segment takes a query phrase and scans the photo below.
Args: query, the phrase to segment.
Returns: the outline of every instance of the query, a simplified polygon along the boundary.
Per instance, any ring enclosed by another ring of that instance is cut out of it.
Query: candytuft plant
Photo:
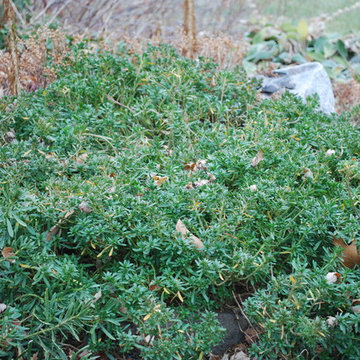
[[[359,133],[345,116],[327,116],[315,111],[317,100],[311,98],[306,106],[296,97],[286,93],[280,100],[260,102],[256,99],[257,84],[247,79],[242,69],[220,71],[209,59],[190,60],[179,56],[171,46],[150,47],[144,54],[93,52],[81,44],[75,48],[67,66],[57,68],[58,80],[44,89],[14,98],[3,98],[1,104],[0,191],[1,305],[0,349],[2,358],[93,359],[99,357],[118,358],[124,354],[143,359],[203,359],[224,336],[214,312],[234,304],[233,293],[247,299],[244,310],[259,333],[250,351],[259,358],[355,358],[359,356],[359,316],[356,302],[359,297],[358,267],[342,268],[341,248],[334,247],[332,236],[343,239],[346,244],[359,237],[357,162],[360,150]],[[325,276],[330,272],[339,273],[337,283],[328,283]],[[329,316],[337,320],[329,325]]]

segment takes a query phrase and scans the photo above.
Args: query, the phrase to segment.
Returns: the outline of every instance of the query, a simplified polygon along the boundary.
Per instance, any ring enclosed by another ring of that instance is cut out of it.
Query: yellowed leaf
[[[183,298],[180,292],[178,290],[177,295],[177,296],[181,302],[184,302]]]
[[[148,313],[143,319],[143,321],[146,321],[150,318],[152,314],[150,313]]]
[[[109,254],[109,256],[110,258],[113,254],[113,249],[115,248],[111,247]]]
[[[306,21],[304,20],[300,20],[298,24],[298,25],[297,29],[300,36],[301,41],[305,42],[309,33],[308,30],[308,26]]]
[[[255,157],[252,159],[251,164],[254,168],[255,167],[264,159],[262,150],[260,149]]]
[[[80,211],[87,213],[91,213],[92,212],[92,208],[87,204],[88,203],[84,201],[80,203],[78,207]]]
[[[154,181],[156,186],[160,186],[164,183],[170,179],[167,177],[161,177],[156,175],[152,177]]]

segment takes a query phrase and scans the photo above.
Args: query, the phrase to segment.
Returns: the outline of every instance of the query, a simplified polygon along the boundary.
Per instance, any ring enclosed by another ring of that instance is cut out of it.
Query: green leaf
[[[348,53],[344,43],[341,39],[339,39],[336,44],[336,48],[338,52],[343,58],[347,59]]]
[[[15,214],[14,213],[12,214],[15,219],[17,222],[18,223],[24,227],[27,227],[27,224],[23,221]]]
[[[308,30],[308,26],[306,21],[304,20],[300,20],[298,24],[298,25],[297,29],[300,36],[301,41],[305,42],[309,33]]]
[[[8,233],[10,237],[14,237],[14,233],[12,225],[9,219],[7,219],[7,227]]]

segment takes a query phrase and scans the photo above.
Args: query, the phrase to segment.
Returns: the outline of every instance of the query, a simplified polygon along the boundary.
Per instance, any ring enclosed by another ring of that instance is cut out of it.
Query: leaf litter
[[[183,238],[187,238],[189,240],[190,244],[194,245],[194,246],[197,250],[201,250],[204,249],[204,245],[202,241],[197,237],[190,232],[182,221],[179,219],[176,225],[176,231],[180,233],[183,237]]]

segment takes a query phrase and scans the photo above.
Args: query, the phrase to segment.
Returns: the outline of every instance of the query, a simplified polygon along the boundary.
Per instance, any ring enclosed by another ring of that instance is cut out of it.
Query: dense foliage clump
[[[1,314],[0,345],[2,358],[30,358],[35,354],[48,359],[82,356],[89,359],[101,354],[114,359],[118,353],[139,353],[142,359],[201,359],[222,337],[214,312],[233,301],[233,289],[253,288],[245,304],[245,311],[260,334],[250,351],[263,359],[290,358],[337,358],[356,359],[360,357],[359,315],[354,309],[354,300],[360,297],[359,268],[342,268],[339,250],[334,248],[332,237],[343,238],[346,244],[359,237],[358,199],[360,132],[343,117],[324,115],[316,111],[316,98],[305,105],[293,95],[285,94],[281,100],[260,102],[256,99],[256,84],[246,78],[242,70],[218,71],[215,64],[205,58],[195,61],[182,58],[170,47],[149,48],[143,55],[90,53],[86,48],[77,47],[68,67],[59,69],[59,79],[44,90],[1,101],[0,127],[3,135],[0,151],[0,248],[4,251],[1,259],[0,302],[7,307]],[[201,250],[193,246],[190,238],[175,230],[179,218],[204,245]],[[338,272],[340,277],[338,283],[329,283],[325,277],[328,272]],[[189,164],[205,159],[207,164],[195,171]],[[328,321],[329,316],[337,318],[335,324]]]

